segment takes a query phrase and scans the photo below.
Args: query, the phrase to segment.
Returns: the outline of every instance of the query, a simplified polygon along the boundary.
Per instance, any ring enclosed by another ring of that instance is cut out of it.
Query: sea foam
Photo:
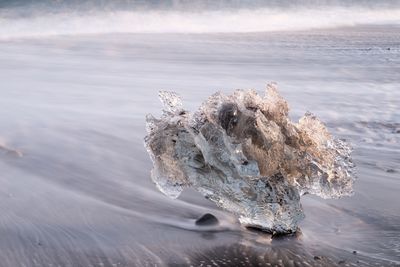
[[[166,10],[128,10],[100,11],[95,9],[83,12],[67,11],[60,11],[56,13],[41,11],[33,11],[27,16],[17,16],[13,10],[0,10],[0,39],[52,36],[59,35],[99,34],[114,33],[235,33],[258,32],[286,31],[316,29],[367,24],[400,24],[400,8],[383,8],[375,9],[359,7],[294,8],[285,9],[268,7],[269,8],[244,9],[202,10],[198,11]]]

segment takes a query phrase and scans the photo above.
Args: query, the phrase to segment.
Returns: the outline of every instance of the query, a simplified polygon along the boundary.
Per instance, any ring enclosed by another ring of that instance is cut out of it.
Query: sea
[[[31,0],[0,0],[0,266],[4,267],[213,266],[400,266],[400,0],[323,1],[301,0],[266,1],[206,0],[133,1],[129,0]],[[185,109],[193,112],[210,95],[218,91],[229,93],[236,89],[255,89],[262,94],[269,82],[276,82],[280,92],[289,103],[291,120],[296,121],[308,111],[319,117],[333,135],[350,143],[354,149],[353,159],[357,166],[357,179],[354,186],[354,195],[337,200],[326,200],[307,195],[301,198],[305,216],[296,235],[277,237],[242,227],[235,216],[220,209],[194,190],[188,189],[176,200],[160,193],[150,179],[152,163],[144,146],[146,113],[160,116],[162,106],[158,99],[158,90],[171,90],[181,95]],[[213,214],[220,222],[218,226],[205,228],[194,224],[195,220],[207,212]]]

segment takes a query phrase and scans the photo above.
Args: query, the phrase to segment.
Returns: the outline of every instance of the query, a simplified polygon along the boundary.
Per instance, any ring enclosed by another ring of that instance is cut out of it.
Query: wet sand
[[[0,158],[0,232],[0,266],[241,266],[400,266],[400,197],[400,157],[400,45],[399,28],[395,26],[367,26],[342,29],[248,34],[121,34],[50,37],[46,38],[5,40],[0,41],[0,133],[1,141]],[[354,197],[337,200],[324,200],[306,196],[302,201],[306,216],[300,226],[301,235],[289,238],[272,238],[267,234],[248,230],[241,227],[233,216],[217,208],[195,191],[186,191],[176,201],[163,196],[150,181],[151,162],[143,145],[145,113],[159,114],[161,105],[157,98],[158,89],[176,90],[192,111],[209,95],[218,90],[228,92],[236,88],[252,88],[262,91],[268,81],[276,81],[282,94],[289,102],[292,118],[297,119],[308,110],[318,115],[336,136],[347,139],[354,147],[354,160],[359,168]],[[205,228],[194,223],[203,213],[211,213],[219,219],[220,225]],[[22,152],[21,158],[8,152],[15,150]]]

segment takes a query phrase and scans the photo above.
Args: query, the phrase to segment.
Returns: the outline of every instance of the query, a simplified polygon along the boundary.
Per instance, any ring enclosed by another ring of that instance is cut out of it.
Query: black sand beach
[[[254,33],[117,33],[8,38],[0,39],[0,171],[0,266],[264,266],[400,266],[400,260],[400,175],[400,28],[395,25],[366,25],[340,28]],[[336,137],[347,139],[354,147],[353,155],[358,171],[354,197],[337,200],[326,200],[305,196],[302,201],[306,216],[300,226],[301,232],[297,236],[274,238],[270,235],[241,227],[234,216],[219,209],[195,191],[187,190],[176,201],[162,195],[150,181],[151,162],[143,145],[145,113],[159,114],[161,105],[157,99],[157,92],[162,89],[174,90],[182,96],[188,109],[193,110],[208,96],[218,90],[229,92],[237,88],[253,88],[262,92],[269,81],[277,82],[281,93],[289,101],[291,118],[296,120],[308,110],[318,115]],[[206,212],[218,217],[220,225],[204,228],[193,222]]]

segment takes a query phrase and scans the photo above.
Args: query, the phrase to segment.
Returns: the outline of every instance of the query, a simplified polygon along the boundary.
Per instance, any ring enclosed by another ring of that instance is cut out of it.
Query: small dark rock
[[[288,240],[300,239],[302,235],[302,233],[300,229],[298,227],[295,232],[286,232],[284,233],[272,232],[271,235],[272,242],[278,242]]]
[[[271,236],[271,239],[277,241],[288,240],[297,239],[301,238],[302,234],[300,228],[297,228],[296,231],[278,232],[268,229],[260,228],[259,226],[255,225],[245,225],[246,229],[250,231],[255,232],[266,234]]]
[[[390,46],[388,49],[387,47],[387,50],[391,50]]]
[[[357,251],[354,251],[351,253],[356,254],[357,254]]]
[[[323,259],[319,256],[314,256],[314,260],[320,260]]]
[[[339,264],[343,264],[347,261],[344,260],[342,260],[337,263]]]
[[[218,219],[213,215],[209,213],[206,213],[196,220],[195,224],[201,226],[206,226],[215,225],[219,223]]]
[[[395,173],[395,170],[393,169],[387,169],[386,172],[391,173]]]

